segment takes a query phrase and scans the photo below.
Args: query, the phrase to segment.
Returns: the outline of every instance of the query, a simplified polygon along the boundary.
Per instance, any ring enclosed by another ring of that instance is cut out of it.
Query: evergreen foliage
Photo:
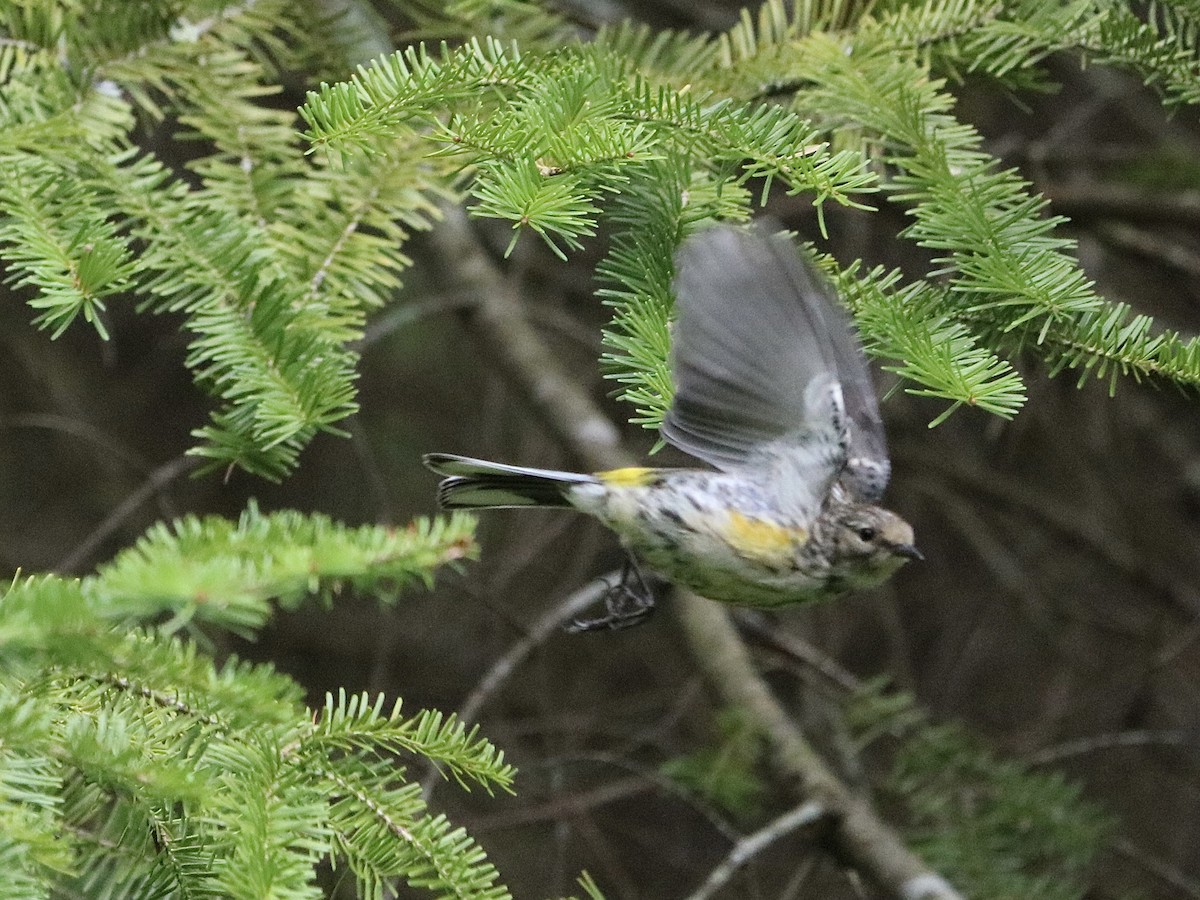
[[[728,33],[708,39],[631,27],[604,29],[589,44],[575,42],[548,21],[539,43],[521,48],[489,38],[452,46],[412,48],[359,69],[353,79],[312,92],[302,111],[315,144],[347,149],[389,133],[426,139],[462,163],[476,214],[501,218],[537,232],[560,252],[577,246],[606,215],[614,228],[613,250],[601,269],[604,296],[617,307],[604,362],[645,425],[656,426],[671,397],[667,359],[672,249],[698,220],[741,217],[778,180],[790,192],[810,194],[818,212],[827,201],[864,207],[876,190],[914,219],[902,236],[939,253],[928,280],[903,284],[898,273],[864,272],[858,288],[838,273],[869,348],[922,393],[981,408],[1009,417],[1025,402],[1022,381],[1008,359],[1026,349],[1042,357],[1052,373],[1067,368],[1100,377],[1153,376],[1188,385],[1200,384],[1200,345],[1098,296],[1072,256],[1073,242],[1055,232],[1062,218],[1044,215],[1046,203],[984,151],[975,128],[955,119],[945,80],[973,72],[1017,88],[1047,86],[1049,76],[1037,66],[1050,53],[1065,52],[1135,70],[1177,104],[1193,102],[1199,72],[1192,47],[1194,14],[1183,4],[1157,4],[1146,22],[1118,0],[1079,2],[801,2],[790,13],[780,0],[772,0]],[[508,2],[466,4],[527,29],[535,6]]]
[[[763,735],[741,710],[728,708],[719,712],[716,718],[717,741],[690,754],[669,760],[660,768],[664,774],[717,808],[741,821],[751,821],[762,816],[769,787],[757,771],[763,755],[764,746]]]
[[[941,254],[927,280],[905,283],[896,274],[862,273],[864,306],[855,307],[867,346],[922,393],[1012,416],[1025,400],[1011,355],[1030,348],[1055,372],[1066,368],[1115,380],[1122,373],[1195,384],[1200,376],[1197,344],[1095,294],[1039,198],[982,150],[975,129],[956,120],[945,82],[971,72],[1022,89],[1051,83],[1039,62],[1056,51],[1134,70],[1176,106],[1197,101],[1196,12],[1186,3],[1154,3],[1143,20],[1121,0],[880,2],[772,0],[728,33],[707,38],[625,25],[603,29],[586,43],[562,20],[523,0],[457,2],[437,11],[418,7],[427,29],[461,37],[460,44],[413,45],[311,95],[302,110],[309,140],[338,153],[307,155],[289,113],[272,105],[286,71],[335,72],[343,47],[310,39],[315,8],[272,0],[242,5],[100,4],[74,9],[46,1],[1,12],[0,241],[10,285],[26,294],[37,324],[58,335],[80,317],[105,336],[105,304],[133,299],[143,310],[179,314],[194,337],[188,361],[200,385],[220,400],[195,452],[275,479],[287,474],[310,439],[354,412],[355,341],[369,312],[386,302],[408,260],[401,249],[408,231],[426,226],[437,198],[465,186],[476,212],[536,232],[561,254],[578,247],[606,216],[615,229],[614,249],[601,271],[615,312],[603,363],[647,427],[656,425],[671,396],[664,325],[670,318],[670,249],[701,219],[744,217],[775,181],[824,203],[867,205],[879,190],[914,218],[904,236]],[[131,141],[138,128],[171,117],[198,149],[185,174],[171,171]],[[921,335],[946,335],[930,348]]]
[[[209,425],[196,429],[200,453],[217,466],[235,465],[276,480],[294,468],[298,454],[318,431],[331,429],[355,409],[355,353],[349,343],[360,337],[366,314],[387,301],[408,261],[401,248],[410,230],[424,227],[449,179],[412,147],[383,141],[372,159],[333,168],[306,154],[289,111],[275,108],[283,74],[293,67],[320,72],[336,58],[337,42],[313,39],[312,25],[323,20],[310,4],[260,0],[253,3],[13,3],[0,10],[0,72],[4,79],[0,111],[0,242],[10,285],[26,292],[38,324],[58,335],[81,315],[104,337],[105,303],[134,302],[142,310],[179,315],[193,338],[187,362],[200,386],[220,400]],[[140,128],[162,128],[169,117],[196,149],[186,172],[173,171],[132,140]]]
[[[1080,788],[1056,773],[1039,773],[1016,761],[999,758],[957,723],[933,724],[907,694],[886,694],[882,680],[865,685],[847,703],[847,723],[861,751],[886,735],[895,741],[892,766],[879,789],[886,799],[904,810],[904,832],[913,846],[967,896],[987,900],[1020,897],[1030,900],[1079,900],[1088,894],[1088,873],[1097,849],[1111,832],[1113,822],[1098,809],[1080,797]]]
[[[1087,894],[1089,868],[1097,851],[1111,832],[1113,822],[1094,805],[1082,799],[1080,788],[1055,773],[1039,773],[1016,761],[1002,759],[957,723],[933,724],[909,694],[889,692],[885,680],[864,683],[839,703],[845,718],[845,742],[853,754],[884,753],[890,761],[870,786],[880,802],[890,809],[890,818],[913,847],[965,896],[982,900],[1081,900]],[[742,821],[763,816],[762,801],[769,787],[762,771],[762,741],[739,710],[725,710],[719,717],[715,743],[664,764],[664,773],[726,815]]]
[[[0,597],[0,841],[11,864],[0,886],[0,897],[71,895],[93,897],[319,897],[315,866],[328,856],[354,874],[362,897],[383,897],[397,878],[440,897],[508,897],[478,844],[443,816],[429,813],[403,762],[414,757],[431,761],[463,788],[510,789],[514,772],[497,749],[456,719],[431,710],[408,715],[382,697],[331,695],[315,714],[304,707],[297,683],[265,666],[231,661],[220,667],[180,632],[214,625],[252,635],[274,608],[354,589],[393,599],[397,589],[473,553],[470,521],[457,516],[441,522],[417,521],[410,529],[346,528],[326,519],[285,512],[265,516],[252,508],[236,524],[218,518],[186,519],[154,530],[94,576],[77,581],[51,576],[18,579]]]
[[[335,595],[348,589],[392,602],[398,590],[417,578],[429,583],[436,568],[474,554],[470,520],[457,515],[444,520],[418,519],[405,529],[365,526],[350,530],[319,515],[278,512],[265,517],[252,505],[237,523],[216,517],[187,517],[169,525],[159,524],[84,583],[84,589],[109,619],[139,621],[169,613],[173,619],[161,627],[171,632],[194,623],[210,624],[237,633],[251,634],[263,625],[276,605],[289,610],[311,596],[330,603]]]

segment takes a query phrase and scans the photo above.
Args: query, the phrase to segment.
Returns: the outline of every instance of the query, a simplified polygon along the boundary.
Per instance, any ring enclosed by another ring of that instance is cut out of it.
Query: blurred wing
[[[672,360],[677,394],[661,428],[664,437],[677,447],[722,469],[736,468],[770,446],[773,457],[792,443],[824,484],[846,471],[848,489],[858,497],[861,485],[880,494],[887,477],[887,456],[874,392],[862,353],[847,317],[824,282],[800,257],[795,246],[785,237],[769,234],[760,226],[748,231],[723,226],[707,230],[685,241],[676,260],[678,319],[674,332]],[[824,384],[841,385],[837,405],[841,424],[832,422]],[[840,454],[812,449],[840,447]]]
[[[849,317],[831,293],[826,293],[826,321],[830,326],[828,346],[841,384],[848,427],[848,449],[845,469],[841,475],[842,485],[854,499],[866,502],[876,502],[882,498],[890,477],[890,461],[877,396],[864,353]]]
[[[848,449],[849,433],[841,387],[831,373],[822,373],[812,379],[805,392],[804,425],[777,440],[759,447],[749,461],[748,466],[765,475],[781,508],[806,521],[819,514],[840,473],[844,470]]]

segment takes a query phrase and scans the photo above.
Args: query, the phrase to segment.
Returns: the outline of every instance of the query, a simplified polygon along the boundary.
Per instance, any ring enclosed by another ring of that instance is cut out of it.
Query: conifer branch
[[[891,367],[926,386],[922,392],[1012,415],[1025,399],[1015,372],[997,355],[1031,349],[1045,359],[1052,374],[1065,368],[1112,378],[1118,373],[1164,377],[1187,385],[1200,385],[1200,343],[1155,329],[1153,321],[1098,297],[1072,257],[1073,242],[1053,233],[1061,218],[1043,215],[1047,201],[1028,193],[1028,184],[981,151],[979,134],[950,115],[953,103],[916,51],[925,46],[970,58],[978,68],[1000,78],[1058,49],[1082,46],[1103,32],[1115,14],[1121,33],[1147,35],[1105,4],[1059,6],[1015,3],[1011,9],[964,0],[939,5],[899,9],[840,36],[806,30],[783,13],[781,4],[768,0],[775,13],[755,25],[748,19],[722,40],[725,91],[744,98],[791,93],[793,108],[835,128],[851,126],[881,142],[891,172],[883,182],[889,200],[906,206],[915,221],[902,233],[921,245],[945,252],[932,275],[948,278],[948,290],[939,302],[894,306],[890,321],[866,314],[858,320],[868,344],[877,350],[895,346],[907,363]],[[901,321],[934,334],[952,334],[945,357],[922,364],[896,343]],[[1160,58],[1139,57],[1145,67],[1166,65]],[[933,62],[952,70],[950,57],[933,56]]]
[[[106,618],[141,620],[168,613],[175,628],[197,621],[209,622],[242,634],[259,629],[276,603],[290,609],[309,596],[328,600],[349,588],[393,600],[398,590],[417,579],[428,580],[433,569],[474,556],[473,523],[465,515],[433,520],[418,519],[405,529],[365,526],[350,530],[320,515],[306,516],[289,511],[262,515],[253,504],[236,524],[220,517],[186,517],[170,525],[158,524],[81,586]]]
[[[391,600],[399,588],[471,553],[469,520],[418,522],[408,529],[348,528],[323,518],[286,513],[263,515],[251,508],[238,523],[192,518],[157,528],[98,575],[80,581],[49,577],[18,581],[0,596],[0,743],[7,749],[0,756],[0,819],[9,848],[24,855],[7,884],[111,898],[171,893],[187,896],[314,897],[316,863],[330,855],[344,860],[373,897],[394,879],[463,896],[500,898],[508,896],[484,854],[462,830],[425,810],[418,783],[406,781],[396,753],[435,760],[460,784],[509,790],[514,772],[497,749],[460,721],[427,711],[404,717],[398,705],[342,695],[315,718],[302,706],[299,685],[269,667],[232,661],[223,667],[173,633],[197,623],[230,625],[246,634],[262,624],[272,602],[287,605],[354,587]]]

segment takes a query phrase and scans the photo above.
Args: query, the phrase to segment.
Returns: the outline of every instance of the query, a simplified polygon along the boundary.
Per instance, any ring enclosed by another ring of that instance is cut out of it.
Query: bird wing
[[[673,335],[672,365],[677,391],[661,430],[665,438],[677,447],[723,470],[762,464],[763,458],[790,459],[794,475],[787,482],[809,484],[818,506],[836,479],[846,474],[846,489],[865,499],[882,491],[887,479],[887,454],[875,395],[863,355],[848,318],[823,280],[799,255],[792,241],[757,226],[748,231],[720,225],[686,240],[676,259],[677,321]]]

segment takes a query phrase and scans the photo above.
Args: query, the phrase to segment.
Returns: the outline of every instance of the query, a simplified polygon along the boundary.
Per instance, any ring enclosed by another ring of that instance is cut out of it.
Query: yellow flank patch
[[[596,477],[608,484],[619,487],[638,487],[648,485],[654,481],[656,474],[655,469],[640,467],[627,467],[597,473]]]
[[[728,515],[728,530],[724,537],[736,553],[744,558],[766,562],[786,562],[791,559],[796,547],[807,541],[808,533],[804,528],[782,526],[768,521],[749,517],[731,510]]]

